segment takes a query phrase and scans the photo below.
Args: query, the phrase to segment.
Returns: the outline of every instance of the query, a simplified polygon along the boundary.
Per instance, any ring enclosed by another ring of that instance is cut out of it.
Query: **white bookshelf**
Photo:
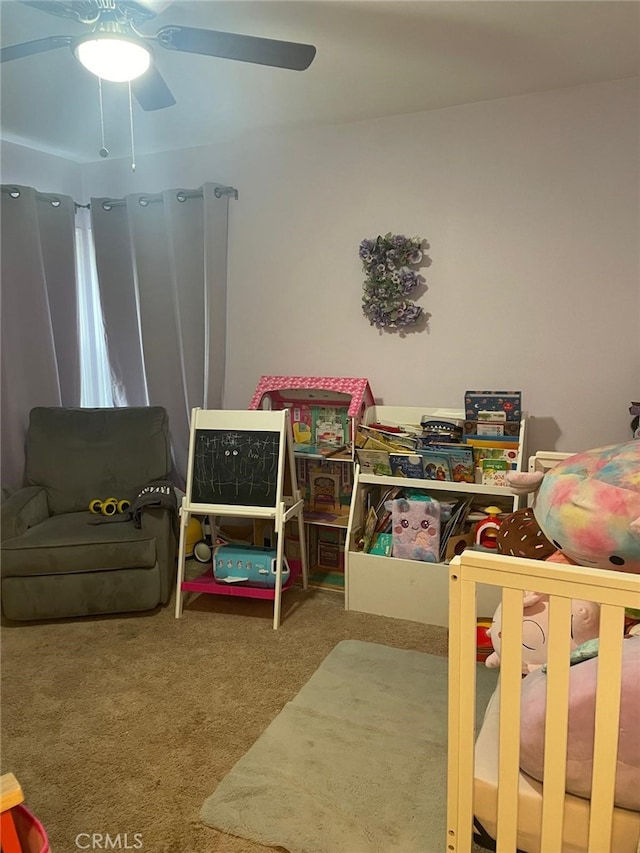
[[[506,513],[519,509],[521,498],[506,488],[489,485],[403,478],[362,474],[356,465],[345,552],[345,609],[442,626],[448,626],[448,564],[423,562],[376,555],[359,551],[358,546],[366,517],[367,493],[371,492],[374,497],[383,489],[403,484],[413,489],[423,490],[436,499],[451,499],[463,495],[475,495],[501,507]],[[419,424],[423,417],[464,420],[464,411],[438,408],[374,406],[367,410],[364,423]],[[491,616],[500,600],[500,590],[495,587],[478,587],[478,614]],[[526,426],[527,418],[524,414],[521,422],[518,446],[517,469],[521,471],[525,452]]]

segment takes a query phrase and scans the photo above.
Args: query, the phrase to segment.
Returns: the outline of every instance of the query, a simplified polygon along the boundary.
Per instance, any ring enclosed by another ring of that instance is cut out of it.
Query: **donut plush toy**
[[[556,552],[556,548],[547,538],[542,531],[534,515],[532,508],[528,507],[523,509],[517,510],[504,518],[500,526],[496,542],[497,553],[524,558],[544,560]]]

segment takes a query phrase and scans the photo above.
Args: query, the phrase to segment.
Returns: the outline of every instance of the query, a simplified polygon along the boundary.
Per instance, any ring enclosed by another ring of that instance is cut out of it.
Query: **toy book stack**
[[[458,482],[474,482],[473,450],[462,443],[462,424],[453,422],[446,424],[438,420],[439,430],[434,431],[428,422],[417,425],[372,424],[358,427],[355,444],[358,462],[363,473],[401,477],[411,479],[427,479]]]
[[[508,486],[507,473],[516,469],[519,451],[519,439],[522,416],[522,395],[520,391],[466,391],[464,400],[465,406],[465,443],[473,448],[475,481],[487,485]]]

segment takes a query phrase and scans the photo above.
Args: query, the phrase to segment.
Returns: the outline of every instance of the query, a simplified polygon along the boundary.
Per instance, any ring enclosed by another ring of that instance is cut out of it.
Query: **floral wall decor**
[[[382,330],[404,330],[423,326],[430,315],[407,297],[418,295],[426,280],[416,270],[421,266],[428,266],[431,260],[424,252],[430,246],[423,238],[389,234],[372,239],[364,239],[359,246],[359,254],[366,276],[363,286],[362,309],[371,324]]]

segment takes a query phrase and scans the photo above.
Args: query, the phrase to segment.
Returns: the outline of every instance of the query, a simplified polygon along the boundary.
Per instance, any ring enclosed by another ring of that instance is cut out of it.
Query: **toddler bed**
[[[447,853],[470,853],[472,841],[504,853],[640,853],[640,793],[636,784],[630,807],[621,808],[616,775],[629,769],[621,766],[617,744],[637,740],[639,708],[621,708],[622,663],[630,649],[637,651],[640,637],[623,639],[624,607],[640,608],[640,575],[552,563],[467,550],[450,564],[449,723]],[[591,660],[570,668],[571,598],[601,603],[591,786],[590,798],[565,792],[573,768],[567,764],[569,705],[575,671],[597,661]],[[521,717],[526,741],[528,705],[521,708],[523,593],[527,589],[550,595],[546,674],[534,673],[545,680],[546,693],[554,698],[546,706],[542,783],[520,771]],[[499,685],[489,703],[477,741],[475,735],[476,618],[476,598],[476,584],[502,586],[502,628]],[[640,683],[639,657],[632,663],[634,684]],[[638,776],[635,769],[626,782]]]

